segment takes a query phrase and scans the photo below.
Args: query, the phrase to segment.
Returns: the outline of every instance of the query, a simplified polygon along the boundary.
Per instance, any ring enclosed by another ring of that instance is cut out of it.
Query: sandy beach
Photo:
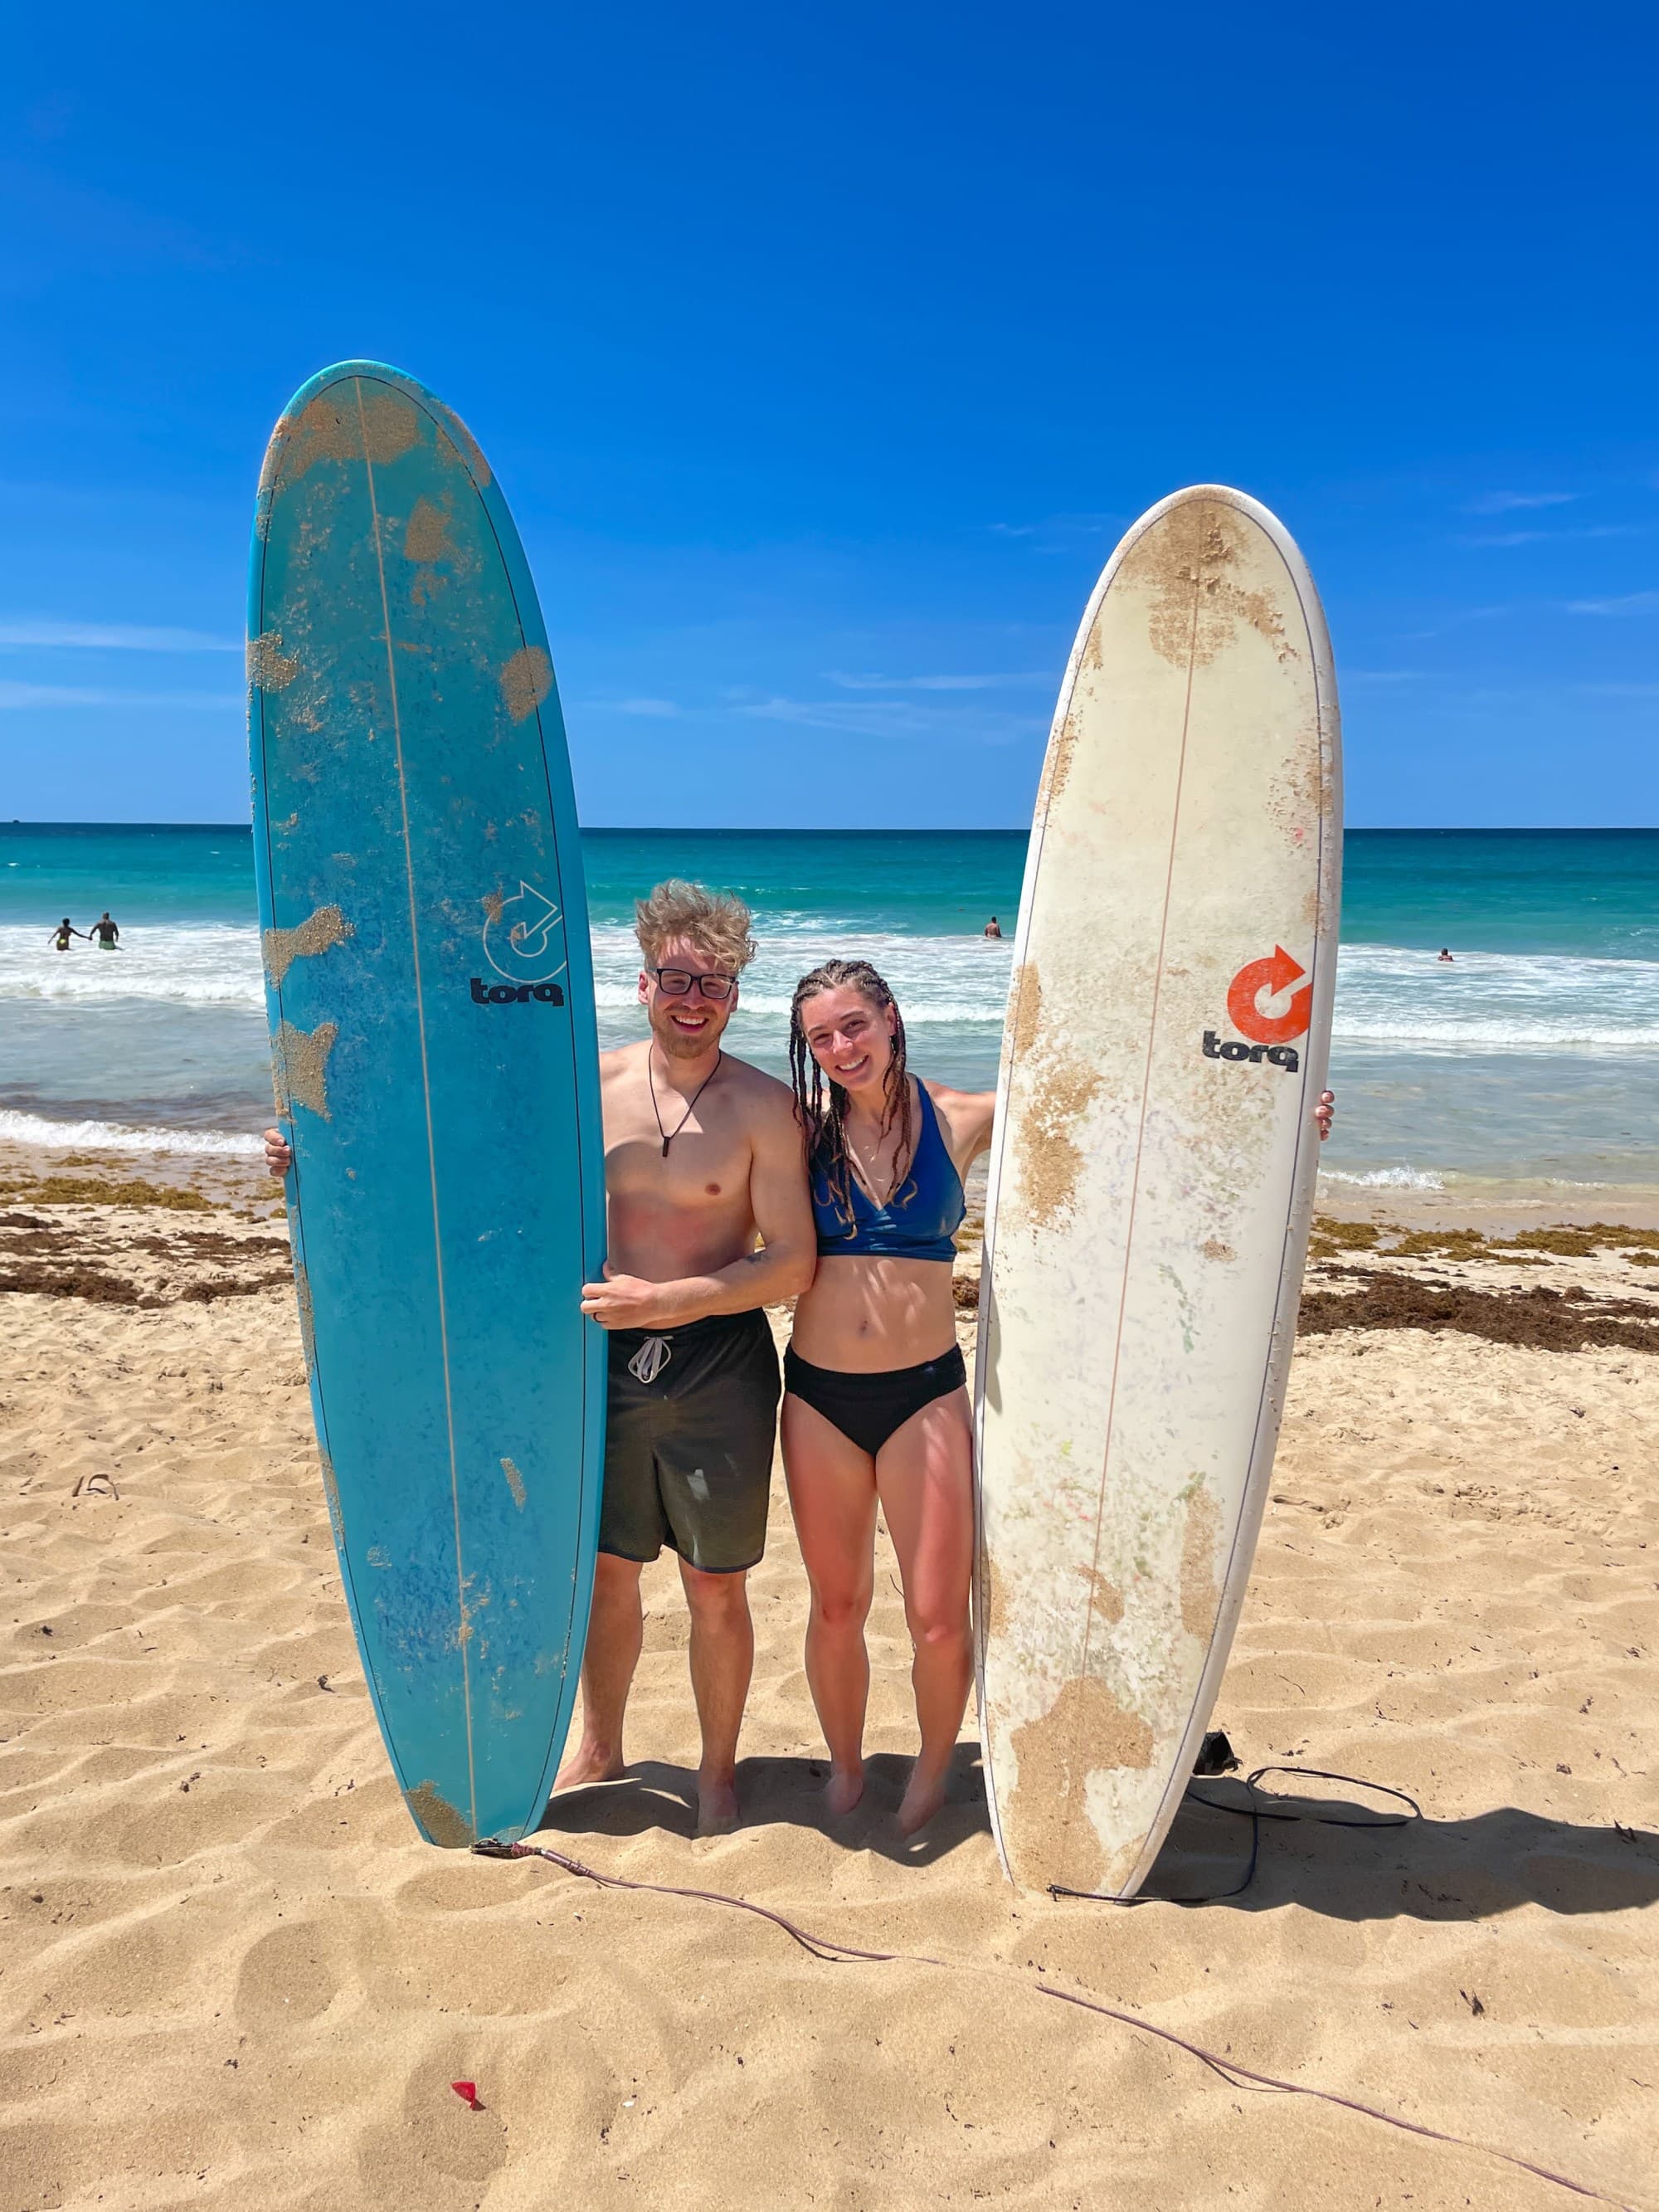
[[[1629,1209],[1618,1232],[1531,1212],[1521,1226],[1352,1206],[1317,1237],[1283,1440],[1254,1582],[1216,1716],[1243,1764],[1328,1769],[1410,1794],[1422,1819],[1381,1829],[1263,1823],[1255,1881],[1230,1902],[1115,1908],[1013,1896],[999,1872],[969,1736],[945,1814],[911,1846],[892,1820],[910,1739],[902,1626],[890,1555],[878,1574],[871,1791],[839,1827],[819,1813],[820,1749],[800,1664],[805,1586],[779,1480],[768,1559],[752,1581],[759,1651],[740,1772],[747,1821],[730,1838],[692,1840],[684,1617],[672,1567],[653,1570],[626,1782],[560,1804],[539,1841],[612,1877],[742,1899],[882,1962],[815,1957],[776,1923],[701,1899],[604,1888],[541,1859],[501,1864],[422,1844],[392,1784],[355,1658],[315,1466],[283,1225],[250,1169],[14,1153],[0,1158],[4,1607],[0,1670],[0,2209],[363,2207],[1093,2205],[1542,2208],[1575,2202],[1565,2185],[1650,2206],[1659,2081],[1659,1826],[1650,1723],[1659,1604],[1650,1498],[1659,1420],[1659,1235]],[[1184,1814],[1153,1886],[1168,1895],[1226,1890],[1249,1862],[1246,1820]],[[1230,2062],[1463,2140],[1440,2142],[1337,2104],[1226,2080],[1170,2036]],[[1398,1808],[1351,1784],[1267,1778],[1348,1820]]]

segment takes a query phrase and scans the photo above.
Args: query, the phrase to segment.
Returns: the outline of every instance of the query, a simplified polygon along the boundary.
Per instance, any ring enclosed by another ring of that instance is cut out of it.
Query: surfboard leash
[[[1255,1769],[1241,1784],[1249,1802],[1232,1805],[1200,1794],[1189,1783],[1186,1796],[1189,1802],[1209,1810],[1251,1820],[1250,1850],[1243,1875],[1232,1887],[1200,1895],[1178,1896],[1139,1892],[1133,1895],[1085,1892],[1054,1883],[1047,1887],[1052,1899],[1106,1903],[1127,1908],[1146,1904],[1172,1904],[1188,1910],[1231,1899],[1243,1894],[1253,1884],[1259,1868],[1261,1822],[1273,1820],[1352,1829],[1397,1828],[1423,1818],[1421,1806],[1407,1793],[1358,1778],[1328,1771],[1271,1764]],[[1312,1812],[1270,1809],[1257,1793],[1256,1785],[1268,1773],[1343,1783],[1397,1800],[1410,1809],[1401,1814],[1380,1813],[1355,1820]]]
[[[1004,1967],[1037,1991],[1155,2038],[1194,2058],[1235,2089],[1310,2097],[1415,2136],[1493,2159],[1585,2199],[1613,2207],[1614,2212],[1638,2212],[1640,2208],[1510,2153],[1413,2121],[1333,2091],[1260,2073],[1131,2012]],[[808,1930],[773,1909],[737,1895],[611,1875],[578,1859],[545,1846],[486,1838],[471,1845],[474,1855],[503,1861],[537,1857],[599,1887],[723,1905],[758,1917],[774,1925],[822,1963],[904,1963],[973,1972],[975,1964],[914,1953],[867,1950]],[[1354,1780],[1312,1770],[1263,1767],[1248,1778],[1247,1788],[1266,1772],[1304,1772],[1334,1780]],[[1387,1816],[1371,1821],[1327,1821],[1326,1826],[1403,1826],[1409,1815]],[[1261,1818],[1294,1818],[1297,1815],[1263,1813]],[[1243,1814],[1245,1808],[1218,1808]]]

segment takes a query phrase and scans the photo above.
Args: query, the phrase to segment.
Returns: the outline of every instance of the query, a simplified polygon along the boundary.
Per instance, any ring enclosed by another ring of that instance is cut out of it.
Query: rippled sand
[[[0,1303],[4,1606],[0,1636],[0,2209],[377,2207],[1069,2205],[1539,2208],[1572,2202],[1557,2185],[1325,2103],[1232,2087],[1182,2049],[1049,1996],[1086,1994],[1236,2061],[1528,2159],[1625,2202],[1650,2204],[1659,2050],[1659,1798],[1652,1777],[1659,1358],[1616,1344],[1565,1352],[1413,1325],[1334,1329],[1303,1342],[1255,1577],[1218,1715],[1244,1761],[1333,1768],[1411,1792],[1425,1818],[1403,1831],[1267,1826],[1249,1893],[1203,1911],[1016,1901],[1000,1877],[969,1741],[945,1814],[914,1847],[892,1826],[910,1735],[896,1582],[884,1554],[874,1626],[873,1779],[867,1804],[838,1829],[819,1816],[817,1736],[799,1662],[805,1590],[780,1484],[768,1561],[753,1579],[759,1654],[741,1774],[748,1825],[729,1839],[692,1841],[684,1621],[672,1570],[653,1571],[626,1784],[565,1805],[543,1840],[613,1875],[749,1898],[842,1943],[945,1962],[823,1963],[769,1923],[700,1900],[599,1890],[542,1862],[504,1865],[437,1852],[417,1840],[386,1772],[341,1601],[313,1458],[291,1296],[232,1176],[214,1212],[45,1206],[0,1194],[0,1258],[44,1272]],[[1538,1265],[1412,1261],[1394,1271],[1492,1294],[1533,1281],[1650,1303],[1656,1270],[1606,1255]],[[1190,1814],[1158,1875],[1168,1890],[1224,1888],[1242,1870],[1248,1825]],[[156,1303],[58,1294],[51,1280],[77,1267]],[[1399,1305],[1400,1296],[1334,1271],[1322,1289]]]

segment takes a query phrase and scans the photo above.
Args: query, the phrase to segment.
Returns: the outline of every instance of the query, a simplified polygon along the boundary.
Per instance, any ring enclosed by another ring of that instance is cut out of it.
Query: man
[[[101,951],[112,951],[120,949],[118,944],[119,930],[110,916],[108,910],[105,910],[99,921],[93,925],[90,937],[96,939]]]
[[[997,917],[994,915],[990,918],[981,933],[983,937],[987,939],[999,939],[1002,938],[1003,933]]]
[[[721,1048],[753,947],[749,909],[736,899],[671,879],[635,906],[642,959],[637,992],[651,1025],[648,1039],[600,1055],[610,1251],[601,1280],[581,1286],[581,1310],[610,1332],[607,1440],[596,1580],[582,1672],[583,1734],[556,1785],[562,1790],[621,1777],[625,1705],[643,1641],[640,1571],[667,1546],[677,1553],[690,1615],[690,1666],[701,1732],[697,1832],[719,1833],[737,1825],[736,1747],[754,1659],[745,1576],[763,1552],[781,1371],[763,1306],[804,1291],[816,1269],[816,1243],[800,1136],[787,1087]],[[270,1172],[286,1175],[293,1154],[274,1128],[264,1139]]]
[[[596,1583],[582,1674],[583,1737],[557,1779],[560,1789],[616,1778],[623,1772],[623,1716],[642,1641],[640,1570],[667,1545],[677,1553],[690,1615],[690,1671],[702,1734],[697,1832],[719,1833],[736,1825],[735,1751],[754,1658],[745,1575],[763,1551],[781,1372],[763,1306],[799,1294],[813,1275],[817,1251],[800,1139],[787,1087],[723,1050],[721,1042],[754,949],[749,911],[739,901],[671,879],[635,906],[642,959],[637,993],[651,1024],[649,1039],[601,1054],[610,1255],[601,1281],[583,1286],[582,1309],[611,1333],[606,1459]]]

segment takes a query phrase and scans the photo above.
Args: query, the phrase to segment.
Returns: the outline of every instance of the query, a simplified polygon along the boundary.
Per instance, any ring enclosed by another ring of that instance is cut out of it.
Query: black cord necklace
[[[647,1077],[657,1126],[662,1140],[661,1155],[666,1160],[672,1142],[683,1131],[703,1091],[718,1073],[723,1059],[723,1050],[717,1050],[715,1066],[692,1096],[679,1122],[672,1132],[665,1130],[656,1095],[651,1052],[647,1052]]]

